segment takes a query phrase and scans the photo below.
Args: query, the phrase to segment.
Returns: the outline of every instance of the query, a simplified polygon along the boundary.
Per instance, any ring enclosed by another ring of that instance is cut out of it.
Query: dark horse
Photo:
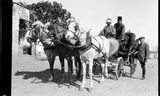
[[[126,32],[124,36],[124,39],[119,41],[120,42],[120,46],[118,51],[117,52],[114,56],[114,58],[118,58],[121,57],[123,61],[123,63],[121,63],[120,68],[121,71],[120,72],[118,75],[120,76],[120,75],[123,71],[123,66],[129,66],[130,68],[130,76],[132,76],[132,74],[133,74],[135,70],[136,64],[134,63],[135,59],[131,57],[130,53],[133,49],[134,50],[135,47],[137,47],[137,41],[135,39],[135,34],[130,32]]]
[[[130,56],[129,60],[131,65],[131,71],[130,69],[131,74],[131,78],[134,73],[137,65],[136,62],[137,64],[136,60],[140,60],[139,61],[141,60],[139,58],[135,58],[135,54],[137,54],[140,46],[139,42],[139,38],[137,39],[133,42],[133,44],[130,49],[129,58]]]
[[[50,67],[51,77],[50,76],[49,81],[52,81],[54,78],[54,74],[53,70],[55,58],[57,56],[59,56],[59,58],[61,65],[61,80],[59,84],[59,86],[60,88],[62,83],[63,85],[64,79],[64,60],[66,59],[68,62],[68,71],[70,80],[70,84],[69,87],[73,84],[73,80],[72,76],[73,72],[73,66],[72,57],[73,55],[75,59],[76,71],[77,75],[77,79],[81,78],[80,77],[81,64],[79,52],[75,50],[72,50],[74,49],[67,46],[61,45],[63,44],[56,43],[56,41],[63,37],[63,35],[61,31],[64,31],[65,33],[65,30],[61,30],[63,29],[58,25],[55,22],[52,26],[54,30],[51,30],[48,32],[42,28],[43,27],[38,25],[38,24],[32,28],[31,32],[30,30],[30,35],[28,37],[27,41],[29,42],[36,41],[38,38],[43,45],[44,49],[44,51],[45,53],[49,62]],[[47,44],[46,43],[48,38],[52,38],[52,39],[54,44],[54,46],[50,46]],[[55,36],[52,37],[52,35],[56,35],[57,36],[56,38]],[[53,39],[53,37],[54,37],[55,37],[54,40]]]

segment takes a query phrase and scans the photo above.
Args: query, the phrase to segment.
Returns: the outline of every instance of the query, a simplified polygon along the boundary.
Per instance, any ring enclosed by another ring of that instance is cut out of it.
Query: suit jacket
[[[116,39],[122,39],[125,32],[125,25],[123,23],[119,24],[120,23],[116,23],[114,26],[114,27],[116,31]]]
[[[141,44],[138,49],[138,56],[141,62],[145,62],[145,60],[147,60],[149,56],[149,45],[148,44],[144,42],[144,43]]]

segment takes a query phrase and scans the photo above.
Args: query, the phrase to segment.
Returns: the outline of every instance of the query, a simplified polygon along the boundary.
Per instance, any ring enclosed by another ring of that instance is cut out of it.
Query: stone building
[[[21,30],[25,30],[25,28],[25,27],[29,25],[26,24],[28,24],[30,24],[25,22],[29,22],[30,20],[30,10],[29,10],[26,8],[14,2],[13,1],[12,12],[12,55],[24,54],[23,53],[23,49],[19,46],[21,46],[20,43],[21,45],[20,34],[25,31],[19,31]],[[24,29],[20,28],[20,27],[22,23],[25,23],[26,25],[25,25]]]

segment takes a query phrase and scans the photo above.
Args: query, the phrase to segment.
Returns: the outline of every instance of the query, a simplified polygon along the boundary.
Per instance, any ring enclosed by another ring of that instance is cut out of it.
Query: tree
[[[52,3],[48,1],[44,2],[45,1],[42,1],[35,4],[36,3],[34,3],[30,5],[27,5],[27,8],[31,10],[35,11],[35,15],[37,16],[38,20],[39,20],[43,23],[47,23],[46,22],[51,20],[55,20],[59,18],[61,18],[65,23],[67,19],[71,18],[71,16],[70,12],[69,12],[65,9],[63,8],[61,3],[57,3],[56,1],[52,2]],[[31,19],[33,22],[34,18],[32,17],[35,17],[31,15]]]
[[[42,22],[43,23],[45,23],[52,20],[57,20],[59,17],[63,23],[63,24],[67,24],[67,21],[70,17],[71,19],[71,13],[69,12],[65,9],[63,7],[61,3],[57,3],[56,1],[51,2],[47,1],[43,2],[45,1],[39,1],[41,2],[34,3],[27,5],[26,3],[18,2],[19,5],[20,3],[20,5],[25,7],[30,10],[31,10],[30,20],[33,22],[35,21],[35,17],[36,18]]]

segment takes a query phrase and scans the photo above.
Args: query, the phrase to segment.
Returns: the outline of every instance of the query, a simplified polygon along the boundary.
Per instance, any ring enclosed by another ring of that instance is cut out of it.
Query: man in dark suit
[[[140,43],[136,50],[138,51],[134,52],[135,53],[131,56],[138,59],[141,65],[142,71],[142,80],[146,79],[145,78],[145,74],[146,72],[145,63],[146,63],[149,56],[149,46],[145,41],[145,37],[141,37],[138,39],[140,42]]]
[[[115,30],[116,30],[116,34],[115,38],[119,40],[122,40],[124,36],[125,30],[125,26],[122,22],[122,18],[123,17],[119,16],[118,15],[117,22],[114,26]]]
[[[145,37],[140,37],[140,46],[138,52],[139,55],[138,55],[140,63],[141,63],[142,73],[142,79],[145,79],[145,75],[146,71],[145,64],[146,63],[149,56],[149,46],[146,42],[145,44]]]

